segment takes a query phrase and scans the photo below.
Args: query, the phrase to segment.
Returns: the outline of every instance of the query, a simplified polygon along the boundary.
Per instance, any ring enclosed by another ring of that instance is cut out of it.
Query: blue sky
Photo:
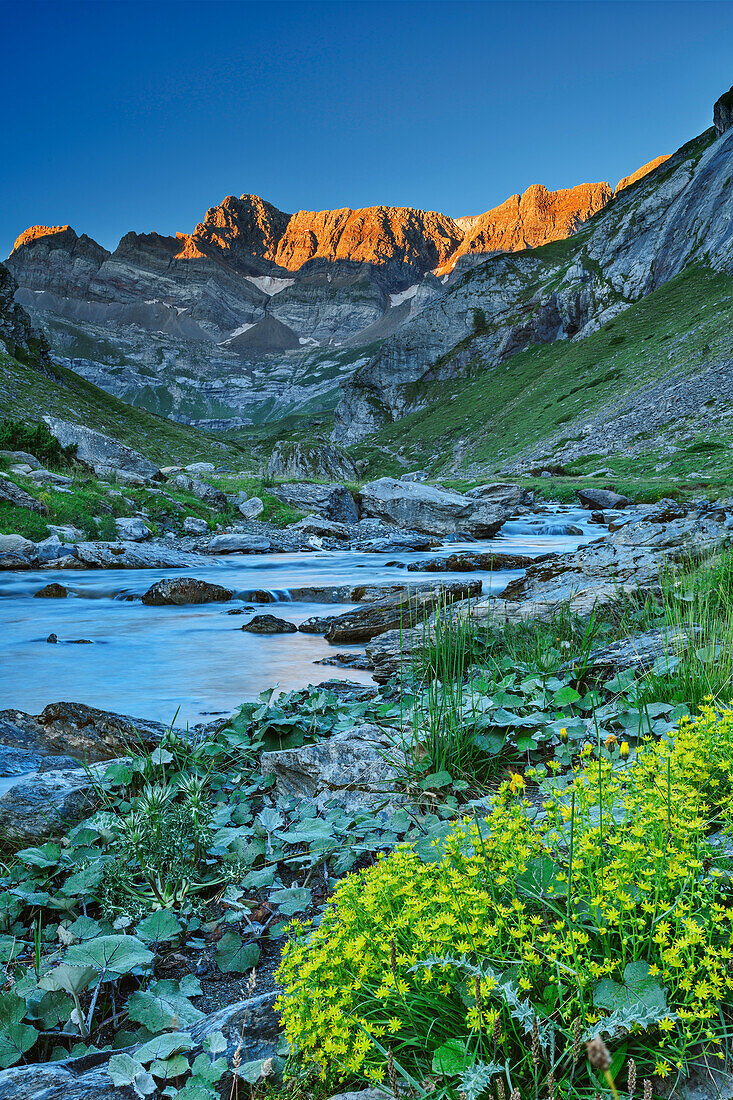
[[[208,208],[232,193],[256,192],[286,211],[383,204],[437,209],[453,216],[481,212],[537,181],[553,189],[585,181],[616,180],[661,152],[670,152],[710,124],[713,100],[733,83],[733,4],[712,2],[519,3],[441,2],[241,3],[236,0],[196,2],[44,2],[0,0],[3,45],[0,84],[4,109],[0,182],[0,255],[7,255],[17,234],[31,224],[69,224],[111,248],[126,230],[190,231]]]

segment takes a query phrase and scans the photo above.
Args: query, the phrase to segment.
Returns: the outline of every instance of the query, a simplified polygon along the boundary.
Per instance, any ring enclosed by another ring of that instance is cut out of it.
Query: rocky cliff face
[[[351,443],[419,406],[420,383],[435,378],[449,378],[478,368],[491,369],[531,343],[582,338],[694,262],[707,264],[718,270],[733,271],[733,195],[729,183],[733,165],[733,134],[729,129],[718,139],[713,128],[643,178],[621,190],[585,228],[560,247],[492,257],[460,279],[447,292],[426,305],[383,344],[378,353],[346,383],[336,414],[335,441]],[[486,324],[476,325],[477,315],[486,319]]]
[[[112,253],[67,226],[33,226],[20,235],[7,262],[20,287],[17,296],[63,361],[97,384],[154,411],[196,420],[237,421],[284,415],[312,400],[333,406],[338,398],[337,380],[393,334],[489,253],[518,251],[569,236],[609,202],[612,192],[603,182],[551,193],[538,184],[486,214],[454,220],[440,213],[385,206],[287,214],[255,195],[230,196],[209,211],[191,234],[127,233]]]

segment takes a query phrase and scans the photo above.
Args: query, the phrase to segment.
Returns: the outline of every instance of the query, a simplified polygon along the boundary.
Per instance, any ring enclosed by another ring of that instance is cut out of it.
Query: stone
[[[46,539],[36,543],[33,555],[34,562],[41,565],[52,563],[56,564],[62,559],[76,559],[76,550],[74,546],[68,546],[62,543],[57,535],[52,535]]]
[[[142,604],[153,606],[200,604],[214,602],[228,602],[234,595],[233,591],[217,584],[190,577],[166,579],[154,583],[144,594],[141,599]]]
[[[83,542],[75,545],[76,559],[66,559],[59,563],[59,567],[128,569],[145,568],[155,569],[176,568],[190,568],[197,564],[203,565],[205,561],[203,557],[179,550],[174,547],[160,544],[145,544],[132,542],[109,543]]]
[[[21,451],[14,451],[0,450],[0,461],[4,461],[14,463],[19,463],[28,466],[32,470],[37,470],[42,468],[40,461],[33,455],[27,452]]]
[[[534,492],[519,485],[507,483],[491,483],[489,484],[481,485],[469,490],[464,494],[470,498],[492,503],[513,511],[518,508],[534,504]]]
[[[34,594],[34,598],[66,598],[68,595],[68,590],[62,585],[56,582],[52,582],[40,589]]]
[[[206,520],[197,517],[187,516],[184,520],[183,525],[184,533],[195,536],[208,534],[209,530],[209,526]]]
[[[721,137],[725,132],[733,126],[733,87],[732,87],[715,102],[713,112],[713,120],[717,138]]]
[[[35,555],[35,544],[30,540],[18,534],[10,534],[4,535],[0,534],[0,555],[8,554],[30,556]]]
[[[262,775],[275,775],[275,792],[278,797],[303,799],[322,810],[329,806],[337,805],[350,813],[368,809],[379,809],[382,813],[389,812],[390,804],[393,812],[405,800],[398,784],[405,767],[405,754],[378,726],[362,724],[312,745],[262,753],[260,759]]]
[[[590,510],[607,509],[623,509],[633,502],[629,498],[610,490],[591,487],[578,490],[577,494],[582,507]]]
[[[145,541],[150,538],[152,533],[150,529],[140,517],[123,517],[121,518],[116,518],[114,522],[121,540],[127,540],[137,542]]]
[[[71,477],[41,468],[33,470],[27,476],[33,481],[40,484],[45,484],[57,486],[69,486],[74,482]]]
[[[94,780],[101,778],[105,765],[89,765],[85,768],[51,770],[22,778],[0,797],[0,828],[5,836],[13,840],[32,843],[60,834],[90,814],[100,800]]]
[[[261,634],[272,634],[293,633],[297,633],[297,627],[290,622],[269,614],[259,614],[241,627],[242,630],[250,633]]]
[[[35,498],[6,477],[0,476],[0,502],[4,502],[44,515],[48,513],[48,509],[46,505]]]
[[[339,484],[319,484],[311,482],[301,482],[280,485],[269,490],[272,495],[296,509],[308,513],[313,513],[328,519],[349,524],[358,522],[359,516],[354,496],[346,486]]]
[[[374,553],[405,553],[409,552],[427,550],[434,546],[439,544],[439,540],[432,536],[409,533],[402,534],[396,533],[392,535],[379,538],[362,540],[358,539],[352,540],[351,549],[359,552]]]
[[[307,536],[311,535],[346,540],[350,539],[350,528],[345,524],[314,515],[309,515],[289,526],[289,530],[299,532]]]
[[[96,1056],[97,1065],[89,1065],[90,1057],[11,1067],[0,1072],[0,1100],[137,1100],[136,1094],[131,1087],[114,1085],[105,1065],[110,1055],[110,1051]]]
[[[242,553],[261,553],[270,551],[272,545],[269,539],[262,536],[231,532],[219,535],[212,538],[207,545],[208,553],[219,554]]]
[[[420,470],[402,474],[400,478],[401,481],[410,482],[425,482],[429,480],[429,473],[424,470]]]
[[[198,475],[210,475],[215,472],[216,468],[214,463],[206,462],[196,462],[186,465],[184,468],[187,473]]]
[[[264,511],[264,502],[258,497],[253,497],[237,503],[237,508],[240,514],[246,519],[253,520],[259,517]]]
[[[678,657],[685,653],[694,640],[695,634],[694,628],[664,627],[631,636],[592,651],[574,661],[570,661],[561,667],[561,671],[583,664],[584,676],[592,676],[595,680],[628,669],[638,672],[648,670],[659,657]]]
[[[354,481],[358,479],[358,472],[355,464],[348,454],[340,448],[328,443],[310,443],[277,441],[266,467],[266,476],[308,480],[313,479]]]
[[[160,479],[159,468],[147,458],[132,449],[101,433],[82,425],[47,415],[42,417],[51,432],[62,446],[77,445],[77,458],[93,468],[100,466],[129,471],[145,478]]]
[[[486,552],[473,552],[469,551],[446,555],[435,555],[430,558],[408,563],[406,570],[416,572],[453,572],[513,570],[524,569],[534,564],[546,556],[535,557],[527,555]]]
[[[182,473],[175,477],[174,484],[180,489],[192,493],[211,507],[218,510],[223,510],[227,507],[228,501],[224,492],[205,482]]]
[[[365,642],[387,631],[398,628],[407,629],[426,617],[438,607],[451,602],[480,596],[482,588],[481,581],[473,580],[464,582],[451,582],[428,586],[415,590],[405,589],[399,596],[390,596],[329,619],[325,637],[330,644],[351,644]]]
[[[157,747],[169,728],[164,724],[105,711],[81,703],[58,702],[49,704],[40,715],[34,716],[12,709],[0,711],[0,744],[48,754],[72,752],[82,758],[96,760],[127,754],[132,746]]]
[[[134,488],[150,486],[154,484],[153,479],[133,471],[120,469],[113,466],[97,465],[94,469],[96,475],[99,479]]]
[[[57,525],[47,524],[47,528],[51,535],[56,535],[62,542],[67,543],[74,542],[78,540],[82,540],[86,537],[84,532],[74,526],[66,525]]]
[[[376,518],[397,526],[431,534],[450,534],[463,530],[480,537],[493,537],[512,512],[502,506],[475,500],[462,494],[420,483],[405,482],[386,477],[364,485],[359,494],[359,502],[362,515]]]

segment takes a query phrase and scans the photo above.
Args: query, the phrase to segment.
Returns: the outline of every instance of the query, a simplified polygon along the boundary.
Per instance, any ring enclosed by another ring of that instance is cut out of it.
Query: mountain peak
[[[14,243],[12,253],[21,247],[41,238],[64,234],[68,236],[70,242],[78,239],[77,235],[73,229],[68,225],[55,226],[35,225],[29,227],[20,234]]]

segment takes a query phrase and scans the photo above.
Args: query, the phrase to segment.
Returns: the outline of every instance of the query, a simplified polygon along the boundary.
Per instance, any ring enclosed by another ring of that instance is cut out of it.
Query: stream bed
[[[355,605],[293,602],[289,590],[313,586],[482,579],[484,592],[498,593],[522,571],[440,573],[406,572],[405,564],[431,556],[425,552],[379,554],[348,551],[219,556],[189,569],[89,570],[39,570],[0,573],[0,709],[13,708],[36,714],[54,700],[74,701],[125,714],[184,726],[232,712],[243,702],[274,686],[287,691],[335,678],[371,684],[370,672],[313,664],[334,652],[361,651],[363,646],[331,646],[319,635],[299,633],[264,636],[241,631],[250,616],[227,614],[247,601],[247,593],[264,589],[273,594],[274,602],[256,605],[256,613],[272,613],[297,625],[309,616],[340,614]],[[589,513],[576,508],[559,508],[506,522],[497,538],[467,543],[449,543],[431,553],[438,555],[474,550],[533,555],[569,551],[605,534],[605,529],[589,522]],[[156,607],[142,605],[139,598],[157,579],[190,575],[236,590],[231,603]],[[34,599],[34,593],[53,580],[70,590],[67,599]],[[583,535],[563,533],[567,524],[582,529]],[[58,644],[47,643],[49,634],[57,634]],[[82,638],[92,644],[69,644]]]

